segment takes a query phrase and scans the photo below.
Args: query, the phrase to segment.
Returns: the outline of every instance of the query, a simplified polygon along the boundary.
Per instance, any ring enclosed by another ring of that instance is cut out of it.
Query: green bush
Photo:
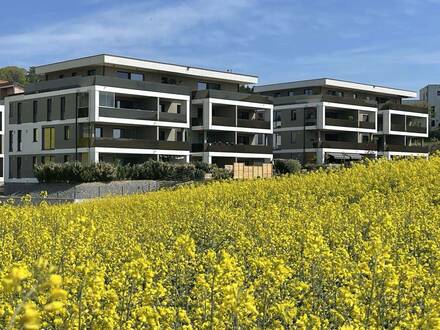
[[[115,180],[159,180],[184,181],[203,180],[206,173],[211,173],[214,179],[226,179],[231,178],[232,174],[225,169],[221,169],[214,165],[210,165],[202,163],[192,164],[175,164],[152,160],[145,162],[146,163],[131,165],[115,165],[108,163],[99,163],[88,165],[84,165],[79,162],[70,162],[62,164],[53,163],[37,165],[34,169],[34,174],[39,182],[60,182],[69,183],[92,182],[109,182]]]
[[[302,167],[300,162],[298,160],[290,159],[276,159],[274,162],[274,170],[277,175],[288,174],[296,173],[300,171]]]

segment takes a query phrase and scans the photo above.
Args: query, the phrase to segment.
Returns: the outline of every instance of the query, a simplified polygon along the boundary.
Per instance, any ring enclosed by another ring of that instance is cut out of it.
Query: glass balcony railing
[[[221,152],[242,153],[251,153],[268,154],[272,154],[272,147],[263,145],[254,145],[234,144],[222,143],[218,143],[192,144],[192,152]]]

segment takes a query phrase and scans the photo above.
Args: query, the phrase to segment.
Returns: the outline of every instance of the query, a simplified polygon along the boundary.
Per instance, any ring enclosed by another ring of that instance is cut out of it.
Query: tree
[[[33,83],[38,82],[43,80],[43,76],[41,75],[36,74],[35,69],[36,68],[31,66],[27,72],[26,77],[26,83]]]
[[[27,73],[26,69],[14,66],[7,66],[9,67],[0,68],[0,80],[3,80],[8,81],[12,83],[17,83],[23,85],[27,84],[26,83],[27,79],[26,80]]]

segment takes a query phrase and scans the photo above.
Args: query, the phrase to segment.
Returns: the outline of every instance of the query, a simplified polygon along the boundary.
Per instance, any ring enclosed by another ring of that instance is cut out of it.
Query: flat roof
[[[175,73],[189,76],[205,78],[213,80],[218,80],[244,84],[254,84],[258,83],[258,77],[251,75],[202,68],[175,64],[118,56],[105,54],[96,55],[38,66],[35,69],[37,74],[43,74],[90,66],[114,66],[140,70]]]
[[[316,79],[297,81],[280,83],[270,84],[266,85],[254,86],[254,92],[265,92],[283,90],[295,88],[311,87],[326,86],[357,90],[376,93],[412,98],[417,97],[417,93],[413,91],[393,88],[389,87],[354,82],[335,79],[327,78],[320,78]]]

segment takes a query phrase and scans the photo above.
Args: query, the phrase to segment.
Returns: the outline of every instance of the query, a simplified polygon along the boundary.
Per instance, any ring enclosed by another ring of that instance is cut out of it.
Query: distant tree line
[[[16,83],[24,86],[30,83],[41,81],[43,78],[42,76],[35,73],[35,67],[30,67],[27,71],[27,69],[15,66],[8,66],[6,67],[0,68],[0,80],[8,81],[11,83]]]

